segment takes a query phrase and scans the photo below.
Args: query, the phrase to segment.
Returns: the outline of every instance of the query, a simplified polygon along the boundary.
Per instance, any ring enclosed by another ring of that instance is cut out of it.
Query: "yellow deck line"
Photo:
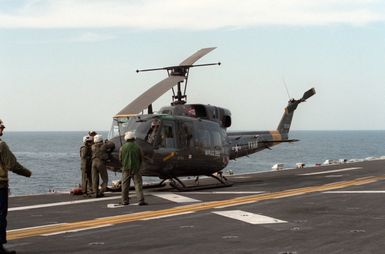
[[[111,224],[118,224],[141,220],[154,218],[162,216],[182,214],[188,212],[196,212],[222,207],[246,204],[253,202],[290,197],[317,192],[328,191],[353,186],[368,184],[382,180],[385,180],[385,176],[376,177],[372,176],[346,181],[336,182],[323,185],[293,189],[270,193],[266,193],[240,197],[225,200],[206,202],[195,204],[184,205],[171,208],[154,211],[148,211],[121,215],[105,217],[95,219],[76,222],[66,223],[29,228],[12,230],[8,231],[8,239],[12,240],[60,232],[100,226]]]

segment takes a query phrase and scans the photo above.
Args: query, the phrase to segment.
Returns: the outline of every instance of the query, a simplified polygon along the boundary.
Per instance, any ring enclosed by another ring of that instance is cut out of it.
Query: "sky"
[[[135,69],[150,68],[176,65],[201,48],[218,47],[197,62],[197,64],[221,62],[221,65],[191,69],[187,91],[188,103],[203,103],[227,108],[232,111],[233,124],[230,130],[270,130],[276,128],[289,98],[300,98],[306,90],[314,86],[318,94],[299,106],[293,119],[292,130],[385,130],[385,1],[375,0],[137,0],[0,0],[0,117],[6,125],[8,131],[66,131],[109,130],[113,116],[143,92],[168,75],[165,71],[135,73]],[[153,104],[155,110],[170,103],[172,93],[168,92]]]

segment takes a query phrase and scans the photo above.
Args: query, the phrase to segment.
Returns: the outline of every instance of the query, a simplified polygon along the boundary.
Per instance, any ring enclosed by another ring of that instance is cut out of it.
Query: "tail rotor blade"
[[[301,97],[301,101],[305,101],[306,100],[315,94],[316,94],[316,92],[314,88],[312,88],[310,89],[304,93],[302,99]]]

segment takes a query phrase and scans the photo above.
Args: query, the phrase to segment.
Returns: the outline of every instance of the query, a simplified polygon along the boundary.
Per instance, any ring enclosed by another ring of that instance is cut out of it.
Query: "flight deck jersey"
[[[17,174],[25,176],[30,176],[31,172],[18,163],[14,155],[10,150],[8,146],[5,142],[0,139],[0,188],[7,188],[8,186],[8,171],[12,171]]]
[[[92,153],[91,146],[87,146],[85,145],[80,148],[81,167],[81,169],[84,169],[91,168],[92,160]]]
[[[141,151],[139,147],[136,143],[132,142],[127,142],[121,147],[120,152],[120,157],[122,164],[122,170],[128,170],[131,174],[135,174],[139,171],[141,164],[142,159],[141,156]]]

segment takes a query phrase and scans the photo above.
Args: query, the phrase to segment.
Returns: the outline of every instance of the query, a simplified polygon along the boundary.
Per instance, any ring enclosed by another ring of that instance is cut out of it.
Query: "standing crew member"
[[[94,142],[94,138],[97,134],[97,132],[92,130],[88,132],[88,136],[91,138],[92,142]]]
[[[9,149],[6,143],[0,139],[0,254],[15,254],[17,251],[9,251],[2,246],[7,242],[6,237],[6,232],[7,222],[6,218],[8,209],[8,171],[13,171],[14,173],[28,177],[33,173],[18,163],[13,153]],[[5,127],[0,119],[0,135],[2,137]]]
[[[93,190],[95,197],[103,197],[105,192],[107,188],[108,179],[108,175],[106,167],[106,163],[109,157],[108,153],[112,151],[115,147],[114,143],[109,141],[103,142],[103,138],[101,134],[94,135],[94,143],[91,148],[92,150],[92,178]],[[99,192],[99,174],[102,180],[101,189]]]
[[[159,125],[160,127],[160,123],[159,119],[154,119],[151,124],[151,127],[148,132],[145,138],[145,139],[149,144],[153,144],[155,140],[156,135],[158,131]]]
[[[80,149],[81,168],[82,180],[82,192],[84,196],[87,196],[91,191],[92,193],[92,176],[91,172],[92,162],[92,152],[91,147],[93,142],[93,138],[90,136],[84,136],[83,139],[83,145]]]
[[[140,169],[143,158],[142,152],[140,148],[135,142],[135,137],[134,133],[129,131],[125,133],[125,137],[124,138],[127,142],[120,147],[119,158],[122,164],[122,196],[121,205],[129,205],[129,193],[130,181],[133,177],[135,187],[136,195],[140,205],[146,205],[148,204],[144,201],[144,197],[142,187],[142,177],[140,171]]]

